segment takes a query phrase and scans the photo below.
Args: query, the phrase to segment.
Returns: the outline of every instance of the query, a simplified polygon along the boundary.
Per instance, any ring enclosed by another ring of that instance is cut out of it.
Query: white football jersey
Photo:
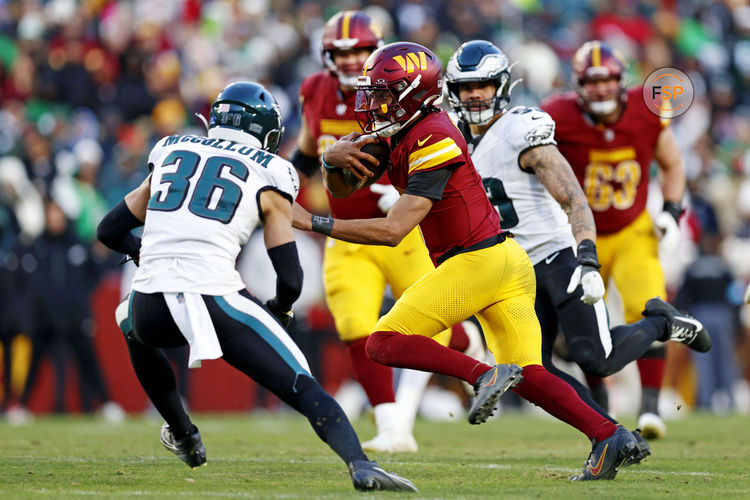
[[[501,216],[503,229],[512,232],[518,242],[528,254],[534,265],[555,252],[576,245],[566,214],[532,171],[523,171],[519,162],[520,155],[531,148],[547,144],[556,145],[554,138],[555,123],[549,115],[537,108],[517,106],[508,110],[490,126],[476,147],[469,146],[473,162],[484,183],[487,194],[491,202]]]
[[[299,190],[299,178],[291,163],[273,154],[254,147],[225,140],[186,135],[174,135],[160,140],[149,155],[149,167],[153,169],[150,184],[151,195],[148,205],[140,255],[140,265],[135,275],[132,288],[143,293],[168,292],[192,292],[210,295],[224,295],[246,288],[235,268],[238,253],[260,221],[260,193],[266,190],[275,190],[293,202]]]

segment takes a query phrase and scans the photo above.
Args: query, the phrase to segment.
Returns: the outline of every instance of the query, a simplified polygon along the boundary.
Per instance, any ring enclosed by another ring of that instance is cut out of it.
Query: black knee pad
[[[589,338],[579,338],[572,341],[569,345],[569,354],[571,361],[575,362],[582,369],[585,374],[603,377],[610,375],[607,371],[606,361],[602,347],[595,345]]]

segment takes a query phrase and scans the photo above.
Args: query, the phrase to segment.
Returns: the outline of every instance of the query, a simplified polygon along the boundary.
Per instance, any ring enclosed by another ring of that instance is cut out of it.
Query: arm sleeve
[[[291,310],[293,304],[301,294],[303,278],[303,272],[299,260],[296,243],[293,241],[268,249],[267,252],[277,275],[276,290],[276,302],[283,312]]]
[[[105,215],[97,227],[97,236],[100,241],[109,248],[118,252],[126,254],[132,257],[137,257],[140,251],[141,240],[129,231],[144,224],[129,210],[124,200],[123,200]]]
[[[409,178],[407,186],[404,193],[428,198],[432,200],[438,201],[442,199],[443,193],[453,170],[452,168],[441,168],[433,170],[414,173]]]

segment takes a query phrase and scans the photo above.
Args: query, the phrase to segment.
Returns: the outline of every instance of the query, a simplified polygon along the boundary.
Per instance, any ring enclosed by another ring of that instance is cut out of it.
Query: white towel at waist
[[[197,368],[201,366],[201,360],[219,358],[223,355],[212,320],[200,294],[189,292],[163,293],[165,301],[176,324],[189,344],[189,358],[188,362],[189,368]]]

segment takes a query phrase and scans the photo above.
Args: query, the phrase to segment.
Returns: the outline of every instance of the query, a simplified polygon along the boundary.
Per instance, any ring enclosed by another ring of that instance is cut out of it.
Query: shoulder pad
[[[519,151],[538,146],[548,144],[556,145],[554,138],[555,123],[548,113],[534,107],[517,106],[512,108],[506,113],[507,117],[510,121],[507,127],[507,139],[510,144]]]
[[[160,164],[160,160],[164,155],[164,147],[168,140],[171,136],[167,136],[158,140],[151,150],[149,154],[147,164],[150,172],[153,170],[154,165]]]
[[[271,184],[274,189],[289,197],[292,202],[296,199],[299,191],[300,183],[298,174],[292,163],[282,158],[274,156],[268,165],[267,169],[272,180]]]

